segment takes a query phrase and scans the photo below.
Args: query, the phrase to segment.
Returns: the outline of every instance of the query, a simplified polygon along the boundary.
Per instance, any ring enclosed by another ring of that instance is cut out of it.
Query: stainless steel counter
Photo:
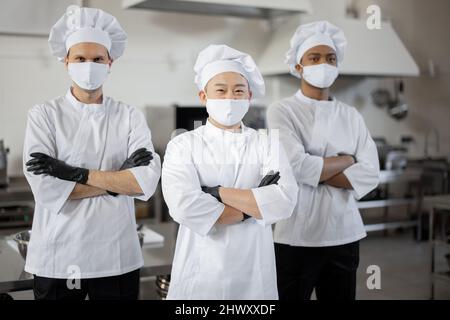
[[[408,168],[404,170],[381,170],[380,173],[380,184],[384,184],[396,182],[400,182],[419,181],[423,172],[423,170],[419,168]]]
[[[152,224],[144,224],[149,228],[164,236],[164,243],[157,245],[144,245],[142,250],[144,259],[144,266],[141,270],[141,277],[147,277],[159,275],[165,275],[170,274],[175,246],[177,227],[177,223],[169,222],[170,223]],[[8,245],[7,240],[8,238],[3,230],[3,234],[0,238],[0,293],[32,289],[33,282],[29,274],[23,272],[24,265],[24,261],[20,254]],[[7,233],[9,235],[21,230],[8,230]]]
[[[33,201],[33,195],[30,187],[28,183],[24,177],[11,177],[9,185],[5,188],[0,188],[0,205],[4,205],[5,203],[9,203],[13,202],[15,203],[19,202],[24,203],[28,203]]]
[[[34,211],[34,201],[32,192],[25,177],[12,177],[8,186],[0,188],[0,228],[26,227],[31,225]]]

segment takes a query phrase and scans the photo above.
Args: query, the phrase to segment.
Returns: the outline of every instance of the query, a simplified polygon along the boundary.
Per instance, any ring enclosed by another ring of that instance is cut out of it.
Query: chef
[[[340,29],[326,21],[320,21],[299,26],[291,40],[291,47],[287,54],[287,60],[292,75],[301,79],[300,88],[294,95],[271,105],[267,113],[269,127],[280,130],[281,141],[287,152],[295,177],[299,185],[298,202],[293,214],[289,219],[277,223],[274,234],[277,266],[277,276],[280,299],[309,299],[314,289],[318,300],[335,299],[355,299],[356,273],[359,262],[359,242],[366,234],[356,202],[376,187],[379,180],[379,165],[376,147],[362,117],[356,109],[330,97],[330,88],[338,76],[347,43],[344,34]]]
[[[180,225],[177,240],[168,299],[278,299],[275,262],[271,224],[290,216],[296,203],[297,186],[287,158],[277,139],[267,134],[261,134],[243,124],[242,120],[247,112],[252,97],[262,97],[265,92],[264,81],[252,58],[248,55],[225,45],[210,45],[199,53],[194,69],[201,103],[205,105],[209,116],[205,125],[177,136],[168,143],[163,165],[162,176],[163,194],[171,215]]]
[[[160,175],[160,160],[153,147],[150,132],[143,114],[136,108],[103,95],[102,86],[111,70],[112,63],[123,54],[127,36],[115,18],[102,10],[90,8],[69,7],[67,11],[51,29],[49,39],[51,53],[63,62],[73,83],[64,96],[33,106],[29,112],[24,145],[24,172],[33,192],[36,203],[30,243],[28,249],[25,270],[34,275],[34,294],[36,299],[98,299],[137,299],[139,290],[139,269],[144,265],[136,229],[134,199],[148,200],[155,191]]]

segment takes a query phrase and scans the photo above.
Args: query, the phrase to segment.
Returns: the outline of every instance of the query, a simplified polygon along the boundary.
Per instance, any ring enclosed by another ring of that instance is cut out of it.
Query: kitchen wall
[[[380,0],[356,0],[355,3],[361,19],[367,17],[366,8],[371,4],[377,4],[381,7],[383,19],[391,20],[394,28],[418,64],[421,70],[421,77],[405,78],[406,101],[409,107],[409,113],[406,119],[399,121],[395,120],[388,116],[386,108],[375,107],[370,97],[371,91],[377,88],[385,88],[393,92],[394,84],[394,78],[348,77],[340,77],[333,88],[333,94],[339,99],[358,108],[362,114],[373,136],[385,136],[390,143],[400,145],[400,136],[409,135],[414,137],[415,142],[410,145],[409,156],[413,158],[421,158],[424,154],[424,145],[425,135],[431,130],[436,129],[440,137],[440,152],[435,149],[435,133],[430,133],[429,154],[433,157],[450,157],[450,128],[448,124],[450,120],[450,39],[447,33],[450,27],[448,16],[450,12],[450,1],[444,0],[423,1],[419,0],[398,0],[394,1]],[[287,76],[266,79],[269,84],[269,96],[285,96],[291,94],[299,88],[299,81]],[[429,73],[429,63],[430,59],[435,65],[436,75],[432,77]],[[282,90],[278,93],[274,93],[278,87]],[[389,50],[389,48],[380,48],[380,50]],[[326,0],[320,0],[322,5]]]
[[[423,157],[424,141],[425,134],[433,129],[438,130],[440,137],[440,151],[438,152],[430,146],[430,155],[435,156],[450,156],[450,150],[450,39],[448,35],[449,25],[450,1],[444,0],[423,1],[419,0],[398,0],[394,1],[380,0],[357,0],[361,12],[365,12],[365,8],[370,4],[378,4],[382,8],[383,18],[391,19],[393,26],[402,39],[421,69],[421,76],[416,78],[405,78],[406,98],[410,108],[409,116],[405,120],[398,122],[385,116],[386,111],[371,107],[370,101],[364,101],[361,106],[361,110],[373,134],[386,136],[394,143],[398,143],[401,135],[409,134],[415,136],[416,144],[412,146],[410,154],[414,157]],[[392,79],[368,79],[358,84],[358,93],[380,86],[392,88]],[[430,60],[435,64],[436,76],[430,76],[429,65]],[[345,99],[352,99],[351,94],[348,89],[345,93]],[[431,134],[431,142],[436,141]],[[380,48],[380,50],[389,50],[389,48]]]
[[[198,52],[210,43],[226,43],[246,50],[252,54],[259,53],[267,35],[268,25],[266,21],[191,15],[133,10],[122,10],[120,0],[96,0],[86,2],[88,6],[101,8],[117,17],[128,35],[128,44],[124,55],[113,64],[112,72],[105,86],[105,93],[140,108],[147,106],[169,106],[175,103],[184,104],[198,104],[197,91],[193,81],[194,75],[192,69]],[[9,157],[9,175],[21,175],[22,150],[28,109],[33,105],[65,93],[70,83],[63,65],[49,54],[46,37],[6,36],[0,34],[0,139],[5,139],[5,143],[11,150]]]
[[[197,91],[193,83],[193,66],[197,53],[209,43],[227,43],[257,56],[269,33],[269,25],[266,21],[202,16],[134,10],[122,10],[118,0],[91,0],[86,5],[104,9],[117,17],[129,36],[128,45],[124,55],[115,63],[110,77],[105,87],[106,94],[142,108],[146,106],[169,106],[175,103],[197,104]],[[450,129],[448,125],[450,118],[450,41],[443,36],[449,27],[447,14],[450,10],[450,2],[446,0],[432,0],[433,6],[427,1],[413,0],[380,1],[358,0],[357,4],[363,15],[368,4],[379,3],[385,17],[392,17],[393,25],[422,69],[423,75],[417,78],[406,79],[406,98],[410,108],[409,117],[399,122],[388,117],[385,109],[374,107],[370,99],[370,90],[380,87],[392,88],[392,79],[364,78],[341,78],[336,85],[335,93],[338,98],[357,107],[363,115],[372,134],[386,136],[391,143],[398,143],[401,135],[414,135],[416,142],[409,153],[414,157],[422,157],[424,136],[430,128],[439,129],[441,144],[440,153],[430,149],[431,154],[446,156],[450,153]],[[7,36],[0,34],[0,136],[11,149],[9,160],[9,175],[21,175],[21,153],[25,129],[27,111],[32,105],[65,93],[70,83],[62,64],[49,55],[46,37]],[[274,86],[280,86],[282,97],[297,91],[298,82],[287,75],[276,79],[268,79],[268,95],[265,101],[270,103],[274,98]],[[428,62],[431,58],[437,66],[437,76],[431,77],[427,74]]]

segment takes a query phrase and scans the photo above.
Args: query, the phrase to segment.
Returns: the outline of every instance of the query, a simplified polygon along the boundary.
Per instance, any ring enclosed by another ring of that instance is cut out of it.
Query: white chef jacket
[[[295,206],[298,188],[286,155],[277,139],[242,125],[242,132],[235,133],[219,129],[207,121],[206,125],[178,136],[171,140],[167,147],[162,170],[162,190],[171,215],[175,221],[180,224],[172,270],[168,299],[278,299],[273,239],[271,224],[290,216]],[[202,192],[201,186],[218,186],[232,188],[251,189],[262,216],[259,221],[253,218],[233,225],[215,225],[225,206],[207,193]],[[280,171],[279,184],[256,188],[262,179],[270,170]]]
[[[267,115],[269,128],[279,129],[281,140],[287,153],[296,179],[299,185],[299,191],[297,205],[292,216],[288,219],[277,223],[274,236],[276,242],[296,246],[316,247],[342,245],[356,241],[366,236],[364,226],[355,199],[359,199],[377,187],[379,180],[379,162],[376,147],[362,117],[356,109],[336,100],[328,101],[320,101],[308,98],[299,90],[295,95],[275,103],[269,107]],[[353,190],[343,189],[319,183],[324,158],[338,155],[340,153],[355,155],[357,163],[346,169],[343,173],[352,185]]]
[[[119,275],[135,270],[143,266],[143,259],[136,230],[134,198],[120,194],[116,197],[105,195],[77,200],[68,200],[76,182],[65,181],[46,175],[35,175],[26,171],[25,162],[31,159],[30,154],[34,152],[40,152],[63,161],[69,165],[98,170],[118,170],[123,163],[135,150],[144,147],[153,152],[153,159],[149,165],[130,169],[144,193],[135,197],[146,202],[155,191],[160,175],[160,160],[152,145],[151,134],[143,114],[140,110],[107,97],[103,97],[103,103],[87,105],[77,101],[69,89],[66,95],[40,105],[33,106],[29,112],[24,147],[24,173],[31,187],[35,200],[35,207],[31,238],[28,249],[25,270],[30,273],[49,278],[66,278],[76,276],[83,278],[94,278]]]

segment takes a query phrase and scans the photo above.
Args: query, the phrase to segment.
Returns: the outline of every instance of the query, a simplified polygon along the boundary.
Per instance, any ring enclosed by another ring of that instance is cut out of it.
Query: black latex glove
[[[141,148],[132,153],[130,157],[126,159],[120,168],[120,170],[124,170],[140,166],[147,166],[153,158],[152,152],[147,150],[146,148]]]
[[[260,183],[258,187],[269,186],[267,185],[277,184],[280,178],[280,174],[278,171],[275,173],[271,173],[272,171],[265,176],[263,178]]]
[[[202,186],[202,191],[206,193],[208,193],[214,197],[220,202],[222,202],[221,197],[220,199],[219,188],[221,186],[209,187]]]
[[[89,170],[84,168],[76,167],[71,166],[60,160],[51,157],[45,154],[37,152],[29,155],[34,159],[29,160],[26,164],[28,172],[32,172],[36,175],[40,175],[43,174],[48,175],[64,180],[69,181],[73,181],[82,184],[86,184],[88,178]]]
[[[119,170],[124,170],[136,167],[143,166],[147,166],[153,158],[152,152],[147,150],[146,148],[140,148],[131,154],[131,156],[125,160]],[[107,191],[108,194],[115,197],[119,194],[111,191]]]
[[[274,171],[270,171],[266,176],[264,176],[260,183],[258,187],[269,186],[267,185],[277,184],[280,178],[280,172],[272,173]],[[245,213],[243,213],[243,220],[241,221],[244,221],[252,217],[252,216],[249,215]]]

